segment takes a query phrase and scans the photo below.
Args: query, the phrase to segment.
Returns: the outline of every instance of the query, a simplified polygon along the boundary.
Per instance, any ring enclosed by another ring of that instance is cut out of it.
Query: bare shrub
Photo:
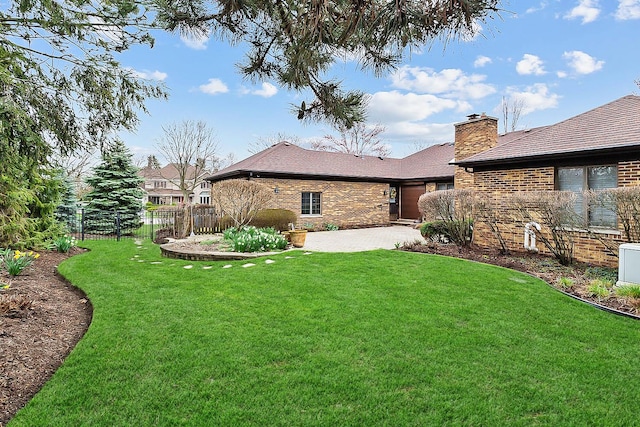
[[[454,189],[431,192],[423,194],[418,201],[418,207],[424,218],[428,221],[442,221],[445,228],[447,237],[454,243],[459,246],[466,246],[470,245],[472,241],[473,219],[474,203],[475,199],[474,194],[471,190],[460,190]]]
[[[586,193],[586,197],[588,201],[589,208],[600,208],[613,210],[617,215],[618,220],[623,232],[623,241],[629,243],[636,242],[640,242],[640,187],[621,187],[602,190],[591,190]],[[613,255],[618,256],[620,242],[617,242],[609,238],[605,238],[599,234],[594,234],[594,237],[601,241],[605,246]]]
[[[507,197],[516,220],[527,222],[537,222],[541,227],[541,231],[536,233],[537,237],[562,265],[570,265],[573,261],[574,242],[572,233],[577,228],[582,228],[583,218],[575,212],[576,193],[568,191],[530,191],[528,192],[517,192]]]
[[[500,223],[500,208],[495,201],[486,196],[480,194],[476,196],[474,220],[486,224],[500,245],[500,254],[509,254],[510,252],[507,244],[503,236],[499,225]]]
[[[264,209],[267,204],[272,198],[272,190],[268,187],[255,181],[251,181],[238,179],[215,182],[211,188],[211,195],[212,203],[221,209],[222,215],[228,216],[233,221],[234,226],[238,228],[250,223],[259,210]]]

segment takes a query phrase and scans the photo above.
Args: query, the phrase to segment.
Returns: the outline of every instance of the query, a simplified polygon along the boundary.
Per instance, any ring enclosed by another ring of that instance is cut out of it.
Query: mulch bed
[[[0,290],[0,319],[0,427],[6,424],[44,384],[54,373],[87,330],[92,318],[92,306],[81,291],[64,281],[56,272],[56,266],[63,260],[82,251],[74,247],[70,254],[42,251],[39,258],[18,276],[12,278],[3,270],[0,274],[0,283],[4,285],[10,282],[10,289]]]

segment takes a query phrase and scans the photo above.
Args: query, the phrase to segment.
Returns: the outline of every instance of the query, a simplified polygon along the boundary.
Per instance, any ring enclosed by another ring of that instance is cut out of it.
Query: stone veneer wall
[[[301,228],[311,225],[320,228],[323,224],[332,223],[342,228],[379,225],[389,225],[389,208],[388,197],[385,193],[389,188],[388,184],[382,183],[289,179],[271,178],[253,178],[257,181],[273,189],[278,188],[278,193],[274,195],[270,208],[279,208],[291,210],[298,215],[296,227]],[[321,192],[321,216],[301,216],[301,192]]]

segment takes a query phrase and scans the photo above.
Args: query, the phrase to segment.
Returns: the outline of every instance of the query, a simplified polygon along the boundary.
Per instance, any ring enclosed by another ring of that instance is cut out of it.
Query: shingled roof
[[[553,125],[533,129],[505,135],[509,138],[491,149],[465,159],[457,161],[457,165],[468,167],[520,163],[541,160],[594,155],[617,152],[638,151],[640,147],[640,96],[629,95]]]
[[[368,156],[357,156],[350,154],[310,150],[285,142],[281,142],[210,176],[207,180],[216,181],[231,178],[253,176],[298,176],[308,178],[314,178],[379,181],[383,182],[395,180],[453,178],[455,168],[447,163],[453,158],[453,144],[434,145],[403,159]]]

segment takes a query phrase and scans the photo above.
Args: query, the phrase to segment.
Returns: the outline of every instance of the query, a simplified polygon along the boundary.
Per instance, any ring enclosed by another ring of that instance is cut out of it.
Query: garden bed
[[[174,240],[160,246],[162,255],[168,258],[180,259],[194,261],[238,260],[267,256],[282,252],[282,251],[242,252],[234,252],[230,243],[223,238],[222,234],[216,234],[212,235],[199,235],[180,240]]]

